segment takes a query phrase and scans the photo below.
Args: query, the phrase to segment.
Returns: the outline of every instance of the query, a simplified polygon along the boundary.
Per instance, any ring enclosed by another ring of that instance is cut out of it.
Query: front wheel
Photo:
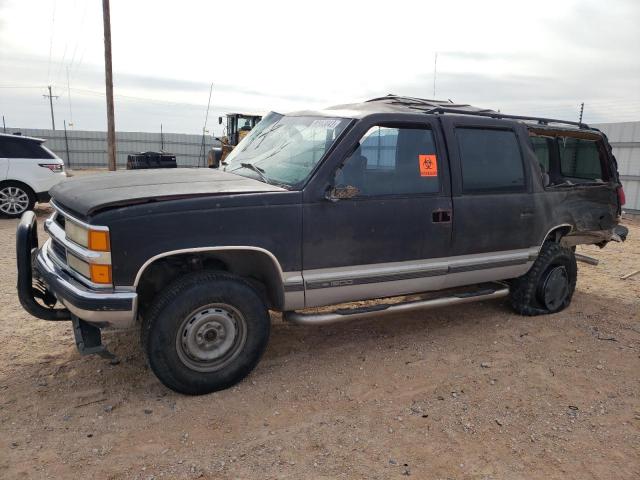
[[[530,316],[554,313],[561,311],[569,305],[576,286],[577,274],[577,268],[575,256],[571,249],[563,247],[559,243],[547,242],[542,247],[538,257],[531,268],[525,275],[511,281],[510,288],[510,299],[512,307],[520,314]]]
[[[222,273],[212,272],[204,272],[187,275],[178,279],[155,299],[146,317],[142,330],[142,340],[150,367],[163,384],[177,392],[194,395],[204,394],[230,387],[240,381],[253,370],[263,353],[268,341],[270,329],[270,319],[267,308],[259,295],[251,285],[239,278]]]

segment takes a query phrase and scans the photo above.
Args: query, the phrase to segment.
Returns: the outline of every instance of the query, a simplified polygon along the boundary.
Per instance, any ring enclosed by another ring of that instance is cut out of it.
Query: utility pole
[[[208,116],[210,107],[211,97],[212,93],[213,83],[211,83],[208,102],[206,111],[205,120],[203,128],[202,141],[200,153],[202,154],[203,167],[207,167],[206,158],[206,153],[205,140],[206,128],[208,120]],[[200,157],[198,161],[198,167],[200,163]]]
[[[161,151],[164,152],[164,146],[163,131],[163,127],[162,122],[160,126],[160,131],[161,147]]]
[[[582,123],[583,114],[584,108],[584,102],[582,102],[580,107],[579,122],[581,125]]]
[[[69,79],[69,68],[68,66],[66,68],[67,80],[68,98],[69,108],[69,112],[70,120],[69,125],[71,128],[74,124],[73,123],[71,100],[70,84]]]
[[[52,100],[54,98],[58,98],[58,96],[52,95],[52,88],[50,84],[48,87],[48,96],[47,94],[43,95],[44,98],[48,97],[49,98],[51,114],[52,126],[52,128],[55,132],[55,123],[53,107]]]
[[[3,132],[6,133],[6,127],[5,118],[3,114],[2,118],[3,122]]]
[[[67,159],[67,163],[66,167],[71,169],[71,164],[69,146],[67,132],[66,124],[66,120],[63,120],[64,132],[65,143],[66,147]]]
[[[103,0],[104,47],[105,53],[105,71],[106,91],[107,113],[107,127],[108,167],[110,171],[116,171],[116,148],[113,93],[112,64],[111,39],[110,20],[110,9],[109,0]]]

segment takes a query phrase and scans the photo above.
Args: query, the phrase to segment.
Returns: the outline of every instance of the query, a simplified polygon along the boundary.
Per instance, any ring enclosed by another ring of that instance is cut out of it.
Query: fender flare
[[[284,292],[285,278],[280,263],[272,252],[261,247],[249,246],[217,246],[215,247],[199,247],[189,248],[167,251],[153,256],[144,262],[136,274],[133,287],[136,291],[147,268],[157,261],[161,259],[178,255],[188,254],[238,252],[251,252],[260,254],[268,258],[277,275],[277,285],[274,285],[276,292],[278,302],[282,305],[284,304]]]

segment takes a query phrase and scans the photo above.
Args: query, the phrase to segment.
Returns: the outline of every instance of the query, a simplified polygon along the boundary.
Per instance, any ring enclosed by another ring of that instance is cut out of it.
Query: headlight
[[[71,241],[91,250],[98,251],[110,251],[110,246],[109,235],[108,231],[89,229],[70,220],[65,223],[65,231],[66,235]]]
[[[110,252],[110,240],[108,230],[100,229],[94,229],[89,226],[85,226],[75,222],[67,217],[65,223],[65,233],[68,240],[83,247],[96,252]],[[89,262],[74,255],[67,250],[67,262],[70,268],[94,283],[107,285],[112,283],[112,268],[110,264]]]
[[[65,221],[65,232],[68,239],[88,249],[89,241],[89,230],[86,228],[75,223],[71,221]]]

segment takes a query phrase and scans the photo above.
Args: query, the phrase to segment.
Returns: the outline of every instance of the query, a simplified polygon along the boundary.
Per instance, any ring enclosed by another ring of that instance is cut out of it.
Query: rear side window
[[[49,159],[54,158],[38,142],[18,137],[14,138],[10,137],[0,137],[0,158],[15,158],[38,159]]]
[[[510,130],[471,128],[456,128],[456,136],[459,144],[462,168],[463,190],[468,192],[481,191],[508,191],[524,189],[525,181],[523,162],[517,138],[514,132]]]
[[[439,164],[432,130],[420,128],[393,128],[377,126],[367,131],[360,141],[360,145],[352,155],[344,162],[344,166],[336,172],[335,186],[352,186],[358,188],[360,196],[372,196],[435,193],[440,192],[439,173]]]
[[[562,176],[570,178],[590,180],[603,180],[603,175],[600,155],[597,144],[595,140],[580,139],[568,137],[560,137],[558,141],[561,169]]]

